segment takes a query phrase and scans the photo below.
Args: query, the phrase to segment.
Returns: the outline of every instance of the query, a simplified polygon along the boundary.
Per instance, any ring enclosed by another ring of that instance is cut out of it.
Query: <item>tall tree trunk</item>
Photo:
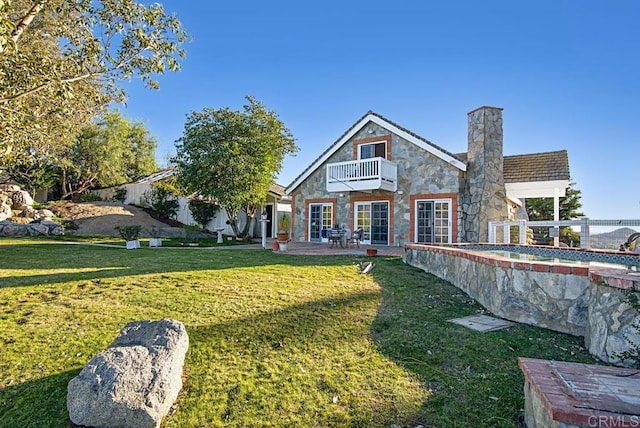
[[[247,236],[253,238],[254,227],[257,209],[258,209],[258,204],[252,204],[245,207],[244,211],[246,215],[246,225],[245,223],[242,237]]]
[[[237,216],[237,211],[225,207],[225,210],[227,214],[229,221],[229,223],[236,237],[240,237],[240,234],[238,229]]]

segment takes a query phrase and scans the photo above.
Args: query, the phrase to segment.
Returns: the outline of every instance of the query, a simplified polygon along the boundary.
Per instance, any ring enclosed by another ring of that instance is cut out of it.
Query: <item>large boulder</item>
[[[57,223],[52,221],[44,220],[36,222],[22,223],[16,221],[18,220],[29,221],[29,219],[19,218],[12,218],[12,221],[2,220],[0,217],[0,236],[18,237],[19,236],[50,235],[64,235],[64,227]]]
[[[10,206],[2,201],[1,194],[0,196],[0,221],[4,220],[12,216],[12,210]]]
[[[138,321],[127,324],[112,344],[105,350],[96,355],[68,385],[67,406],[71,420],[74,424],[92,427],[123,427],[131,428],[144,427],[154,428],[159,427],[162,419],[169,411],[182,387],[182,373],[184,361],[188,346],[188,336],[183,323],[170,319],[163,319],[158,321]]]
[[[47,209],[36,210],[33,206],[34,201],[28,192],[21,190],[19,186],[11,184],[0,184],[0,236],[22,236],[45,235],[64,235],[64,227],[53,221],[54,213]]]
[[[15,210],[23,210],[27,207],[32,207],[34,202],[33,199],[27,191],[21,190],[11,192],[12,204],[12,208]]]

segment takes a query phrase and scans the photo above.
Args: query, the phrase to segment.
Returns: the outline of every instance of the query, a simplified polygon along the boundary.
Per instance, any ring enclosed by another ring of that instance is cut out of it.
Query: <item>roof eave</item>
[[[562,197],[566,196],[566,190],[570,184],[570,180],[552,180],[554,181],[518,182],[505,183],[505,189],[507,197],[520,199],[525,198],[538,198],[553,197],[557,196]]]

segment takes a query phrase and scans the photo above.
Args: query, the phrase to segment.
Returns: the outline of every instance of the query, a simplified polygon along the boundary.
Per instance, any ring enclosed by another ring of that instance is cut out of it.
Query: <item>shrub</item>
[[[140,202],[141,205],[150,207],[161,215],[167,218],[175,218],[179,207],[179,202],[177,198],[177,193],[171,187],[163,185],[160,183],[154,184],[150,190],[144,192]]]
[[[100,201],[104,200],[102,198],[97,192],[93,191],[87,191],[83,192],[80,198],[82,202],[93,202]]]
[[[198,242],[200,238],[200,231],[197,227],[191,226],[184,226],[183,228],[185,231],[185,236],[180,241],[183,243],[198,243]]]
[[[278,230],[282,232],[289,232],[289,230],[291,223],[291,219],[289,215],[290,214],[284,213],[278,218]]]
[[[113,201],[121,202],[125,203],[124,202],[126,199],[127,192],[126,188],[122,187],[124,188],[119,188],[115,190],[113,197],[112,196]]]
[[[219,208],[217,204],[207,201],[200,199],[191,199],[189,202],[189,209],[194,220],[205,229],[207,224],[214,218]]]
[[[153,238],[160,238],[161,236],[161,230],[158,226],[154,225],[150,227],[148,231],[150,236]]]
[[[138,239],[141,229],[141,225],[126,225],[124,226],[120,226],[116,227],[121,237],[127,241],[132,241]]]

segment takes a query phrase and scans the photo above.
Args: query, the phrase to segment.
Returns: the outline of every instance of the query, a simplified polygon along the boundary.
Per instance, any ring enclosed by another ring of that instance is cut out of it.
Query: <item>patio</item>
[[[338,245],[331,247],[331,243],[299,242],[292,241],[288,243],[288,250],[281,254],[300,255],[343,255],[366,256],[367,249],[374,248],[378,250],[378,256],[386,256],[401,257],[403,253],[403,247],[395,246],[374,246],[361,244],[359,248],[355,245],[343,248]],[[237,248],[246,248],[246,246],[241,246]],[[268,248],[270,248],[270,242],[268,242]],[[262,248],[258,244],[256,248]]]

